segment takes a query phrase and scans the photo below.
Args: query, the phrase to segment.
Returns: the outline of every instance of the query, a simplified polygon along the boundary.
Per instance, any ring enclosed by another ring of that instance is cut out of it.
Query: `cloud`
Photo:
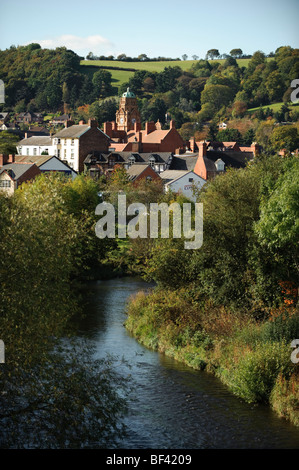
[[[77,36],[73,35],[67,35],[67,34],[52,38],[38,41],[33,41],[40,44],[44,48],[54,48],[64,46],[69,49],[76,51],[91,51],[95,53],[104,51],[113,47],[113,43],[107,39],[99,35],[95,35],[84,37]]]

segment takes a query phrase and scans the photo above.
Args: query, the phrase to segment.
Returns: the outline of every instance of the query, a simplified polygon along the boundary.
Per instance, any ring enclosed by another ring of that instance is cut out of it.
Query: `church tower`
[[[134,129],[135,122],[140,123],[141,121],[136,98],[135,94],[131,92],[128,87],[127,90],[122,96],[120,102],[119,109],[116,113],[116,121],[118,130],[123,130],[127,132]]]

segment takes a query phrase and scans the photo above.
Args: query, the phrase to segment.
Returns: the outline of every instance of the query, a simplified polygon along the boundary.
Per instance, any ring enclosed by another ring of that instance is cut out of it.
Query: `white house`
[[[194,194],[194,189],[200,190],[206,182],[203,178],[196,174],[192,171],[184,170],[167,170],[159,174],[164,183],[164,187],[165,191],[171,190],[175,193],[181,193],[191,200],[195,202],[196,198]]]
[[[43,152],[49,155],[55,155],[55,149],[50,136],[33,136],[28,138],[22,139],[17,145],[17,149],[18,155],[29,156],[40,156]]]

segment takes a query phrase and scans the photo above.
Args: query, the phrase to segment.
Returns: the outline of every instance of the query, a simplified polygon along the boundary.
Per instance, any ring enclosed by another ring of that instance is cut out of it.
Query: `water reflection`
[[[141,289],[147,289],[152,287],[137,279],[123,278],[115,280],[98,282],[91,285],[86,295],[88,314],[80,326],[80,335],[87,337],[96,342],[96,357],[103,357],[108,353],[125,359],[130,366],[120,362],[118,366],[126,377],[130,375],[133,388],[129,405],[129,413],[126,420],[129,435],[119,444],[119,448],[154,448],[167,449],[180,448],[184,449],[201,448],[299,448],[299,429],[279,418],[266,406],[248,404],[232,395],[220,381],[208,373],[196,371],[161,354],[148,350],[138,343],[126,330],[123,325],[126,318],[125,305],[129,297]]]

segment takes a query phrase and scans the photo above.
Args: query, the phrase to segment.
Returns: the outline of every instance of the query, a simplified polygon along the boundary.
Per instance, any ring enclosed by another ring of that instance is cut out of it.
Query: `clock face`
[[[132,120],[132,124],[133,124],[137,121],[136,120],[134,117]]]
[[[124,118],[122,116],[120,119],[120,120],[121,125],[124,121]]]

